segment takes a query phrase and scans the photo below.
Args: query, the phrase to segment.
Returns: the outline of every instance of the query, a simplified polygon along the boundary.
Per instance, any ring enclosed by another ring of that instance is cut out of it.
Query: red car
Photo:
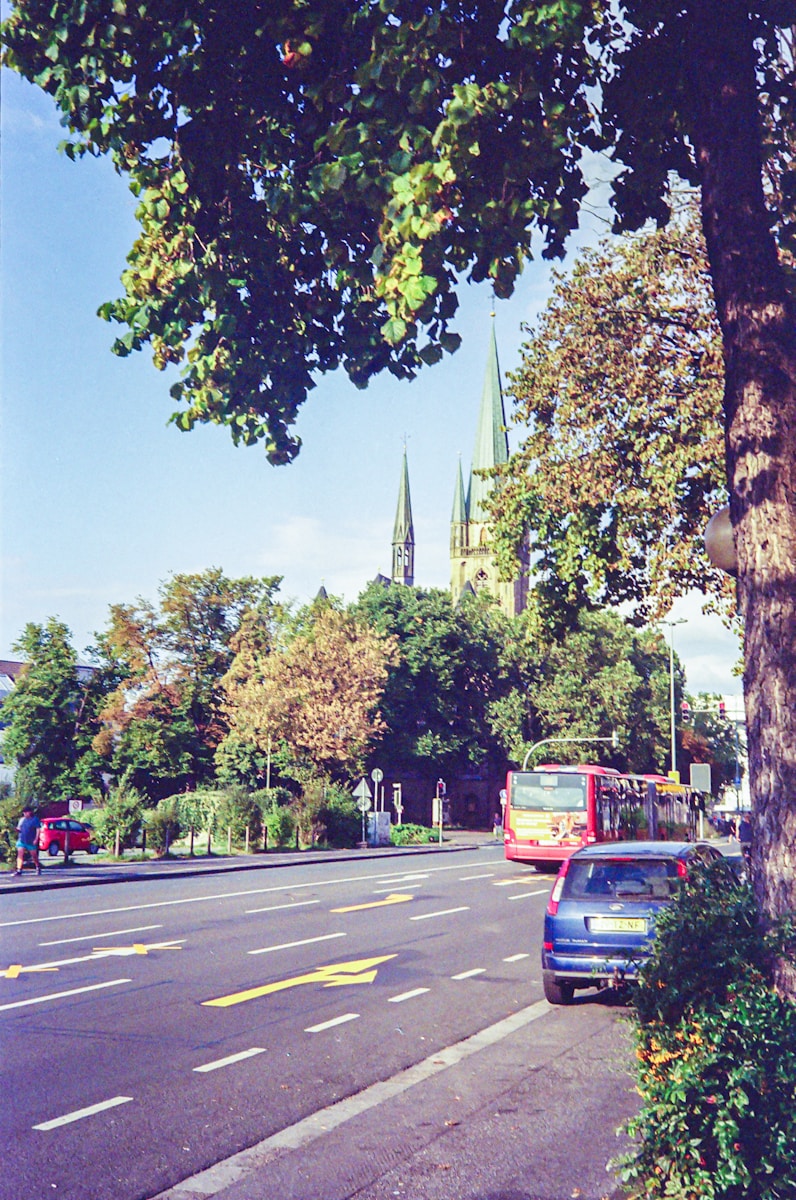
[[[65,852],[67,837],[69,854],[79,851],[85,851],[91,854],[98,852],[99,846],[95,839],[93,827],[70,817],[44,817],[39,832],[39,850],[53,856]]]

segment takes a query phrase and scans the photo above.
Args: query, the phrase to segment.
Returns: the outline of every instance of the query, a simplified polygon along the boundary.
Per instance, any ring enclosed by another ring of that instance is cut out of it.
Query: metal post
[[[669,648],[670,715],[670,738],[671,760],[671,771],[675,774],[677,770],[676,751],[676,724],[675,701],[673,630],[675,625],[686,623],[685,619],[681,619],[661,622],[669,627],[670,631]]]

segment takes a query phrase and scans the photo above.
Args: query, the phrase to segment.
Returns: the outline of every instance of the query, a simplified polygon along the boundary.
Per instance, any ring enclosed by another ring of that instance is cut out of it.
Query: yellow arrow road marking
[[[180,950],[183,946],[178,942],[163,943],[137,944],[125,947],[106,947],[94,948],[92,957],[97,958],[111,956],[148,955],[151,950]]]
[[[349,984],[370,983],[376,978],[378,965],[397,956],[392,954],[384,956],[347,962],[320,967],[304,975],[264,985],[204,1002],[202,1006],[227,1007],[301,985],[315,983],[326,987],[341,986]]]
[[[0,972],[0,976],[10,979],[14,979],[24,972],[33,972],[58,971],[58,967],[46,966],[24,966],[20,964],[13,964],[6,969]]]
[[[405,902],[414,899],[413,895],[392,893],[382,900],[355,905],[337,908],[330,910],[333,913],[344,913],[363,910]]]

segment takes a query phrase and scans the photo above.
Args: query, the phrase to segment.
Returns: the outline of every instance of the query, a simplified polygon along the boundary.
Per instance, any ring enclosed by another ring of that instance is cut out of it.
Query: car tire
[[[48,847],[47,851],[50,856],[54,857],[58,855],[59,851],[59,847],[57,842],[51,842]]]
[[[557,1005],[566,1005],[571,1004],[574,996],[574,984],[568,981],[557,980],[552,972],[543,972],[543,988],[545,997],[549,1003]]]
[[[99,847],[97,843],[92,842],[89,846],[89,854],[95,855],[99,852]]]

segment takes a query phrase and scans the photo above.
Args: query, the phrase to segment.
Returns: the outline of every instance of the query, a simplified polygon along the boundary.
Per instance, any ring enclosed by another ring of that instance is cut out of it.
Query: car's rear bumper
[[[583,955],[572,956],[553,953],[546,951],[542,954],[542,969],[553,973],[557,979],[570,981],[587,985],[599,986],[603,984],[636,979],[643,958],[612,957],[608,958]]]

